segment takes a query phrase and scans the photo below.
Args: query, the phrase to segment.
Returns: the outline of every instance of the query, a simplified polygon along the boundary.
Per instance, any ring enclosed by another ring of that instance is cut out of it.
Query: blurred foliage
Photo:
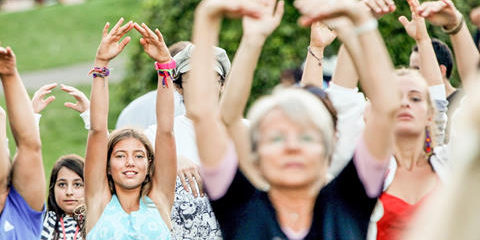
[[[297,21],[299,14],[293,6],[293,0],[287,0],[285,6],[285,13],[281,25],[268,39],[264,46],[256,71],[250,101],[267,92],[279,82],[279,77],[282,70],[299,66],[305,58],[309,41],[309,29],[297,26]],[[184,0],[180,1],[172,0],[144,0],[143,5],[144,22],[154,28],[158,27],[164,36],[167,46],[178,41],[191,40],[194,10],[200,0]],[[380,30],[384,38],[389,51],[396,66],[408,66],[409,56],[414,41],[408,37],[398,19],[399,16],[404,15],[410,18],[410,12],[406,0],[396,1],[397,8],[395,12],[384,17],[379,22]],[[157,79],[153,66],[153,62],[143,51],[139,43],[132,52],[129,70],[126,79],[122,82],[123,100],[127,103],[139,96],[155,88]],[[241,20],[224,19],[220,35],[219,46],[225,49],[232,60],[239,43],[242,33]],[[456,5],[467,18],[470,10],[477,0],[456,1]],[[429,25],[428,28],[431,35],[449,43],[448,36],[439,29]],[[324,52],[327,56],[335,54],[340,44],[336,41]],[[455,72],[453,81],[458,83],[458,76]]]

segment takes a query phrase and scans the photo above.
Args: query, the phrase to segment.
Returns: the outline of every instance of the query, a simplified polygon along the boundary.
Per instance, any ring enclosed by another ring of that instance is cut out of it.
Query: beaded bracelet
[[[101,67],[94,67],[89,71],[88,75],[92,75],[94,79],[95,78],[99,77],[104,78],[110,75],[110,69],[107,67],[99,68]]]
[[[176,67],[176,62],[172,59],[169,63],[163,64],[161,64],[157,62],[156,61],[154,65],[156,69],[159,76],[162,77],[162,86],[168,88],[168,83],[167,79],[169,76],[172,80],[173,78],[173,71]]]

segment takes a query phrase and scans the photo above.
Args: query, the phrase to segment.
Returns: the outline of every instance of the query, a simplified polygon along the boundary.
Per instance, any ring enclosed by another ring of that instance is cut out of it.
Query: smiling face
[[[425,81],[422,79],[416,79],[418,75],[408,74],[403,76],[398,76],[398,83],[401,100],[401,106],[396,116],[396,127],[395,131],[397,135],[416,135],[424,133],[426,126],[428,126],[432,120],[433,110],[429,103],[429,97],[427,93],[428,88]]]
[[[58,206],[67,214],[71,215],[74,209],[80,204],[84,203],[84,183],[82,179],[78,174],[66,167],[62,167],[58,172],[57,177],[54,188],[55,200]]]
[[[108,172],[111,176],[115,185],[115,188],[132,189],[139,188],[145,180],[147,175],[149,163],[147,155],[147,151],[143,143],[135,138],[131,137],[129,138],[123,139],[115,144],[111,153]]]
[[[291,120],[281,109],[271,109],[261,121],[259,127],[258,155],[260,172],[272,187],[293,188],[300,188],[312,186],[321,181],[326,175],[328,164],[320,130],[312,123],[300,124]]]

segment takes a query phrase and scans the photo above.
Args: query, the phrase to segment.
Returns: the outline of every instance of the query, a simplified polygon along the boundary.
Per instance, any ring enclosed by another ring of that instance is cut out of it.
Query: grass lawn
[[[67,6],[55,5],[23,12],[9,13],[0,13],[0,41],[3,46],[11,46],[17,55],[18,67],[21,72],[43,69],[61,66],[66,66],[76,63],[88,61],[93,61],[97,47],[101,38],[101,33],[104,25],[108,20],[112,25],[122,16],[127,20],[142,21],[141,7],[143,0],[87,0],[84,4]],[[137,38],[138,33],[128,33]]]
[[[51,170],[56,160],[62,155],[74,153],[84,157],[88,132],[84,127],[84,123],[77,112],[63,106],[64,102],[69,101],[75,101],[74,98],[62,91],[58,87],[51,93],[57,98],[49,106],[42,111],[42,116],[40,122],[40,129],[42,144],[42,152],[47,180],[47,187]],[[114,129],[116,121],[120,112],[125,106],[118,104],[113,104],[118,97],[116,95],[118,91],[118,84],[110,84],[110,95],[109,128]],[[12,156],[15,151],[15,142],[9,129],[8,134],[10,151]],[[90,96],[90,85],[76,87],[83,91],[88,96]],[[1,97],[0,104],[5,110],[5,99]],[[32,97],[33,91],[30,95]]]

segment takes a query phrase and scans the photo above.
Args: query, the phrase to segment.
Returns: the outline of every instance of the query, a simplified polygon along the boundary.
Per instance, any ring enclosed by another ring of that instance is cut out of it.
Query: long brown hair
[[[59,239],[59,234],[58,230],[60,219],[66,215],[65,211],[59,207],[55,199],[55,186],[58,174],[58,173],[63,166],[74,172],[84,181],[84,159],[80,156],[73,154],[69,155],[65,155],[60,157],[56,162],[51,172],[49,187],[49,191],[47,203],[47,207],[48,211],[53,211],[56,217],[53,232],[53,239],[55,240]],[[77,226],[81,227],[81,223],[77,222]]]
[[[147,137],[143,134],[141,130],[130,128],[122,128],[124,129],[119,129],[112,132],[109,138],[108,145],[107,160],[107,177],[110,190],[111,194],[115,194],[116,190],[112,176],[108,172],[109,167],[110,169],[110,162],[111,156],[113,149],[117,143],[125,139],[133,138],[139,140],[144,146],[147,152],[148,166],[147,173],[146,177],[141,186],[141,193],[139,197],[140,198],[148,194],[152,188],[152,184],[151,180],[154,174],[154,152],[150,142]]]

